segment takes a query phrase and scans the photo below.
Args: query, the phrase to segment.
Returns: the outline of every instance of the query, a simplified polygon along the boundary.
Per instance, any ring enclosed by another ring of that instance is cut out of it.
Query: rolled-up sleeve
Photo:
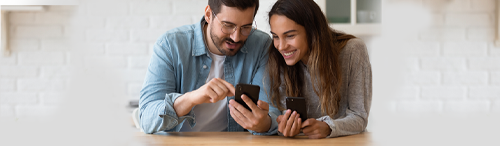
[[[153,50],[153,54],[150,61],[142,89],[140,93],[139,110],[140,108],[140,126],[145,133],[153,133],[161,131],[177,131],[181,129],[179,124],[186,120],[193,126],[195,125],[194,114],[192,110],[186,115],[181,117],[178,117],[173,107],[174,101],[182,95],[176,91],[176,85],[175,70],[173,64],[174,62],[168,41],[160,38],[155,44]]]

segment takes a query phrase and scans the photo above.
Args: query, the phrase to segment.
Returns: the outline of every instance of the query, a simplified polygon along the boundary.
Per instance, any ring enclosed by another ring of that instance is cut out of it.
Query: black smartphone
[[[242,94],[244,94],[250,98],[256,105],[259,99],[260,87],[256,85],[246,84],[237,84],[235,90],[235,101],[242,105],[247,109],[250,111],[252,111],[248,105],[241,99]]]
[[[307,118],[307,111],[306,102],[304,97],[286,97],[286,108],[291,110],[292,112],[295,111],[299,114],[300,114],[301,121],[304,122]]]

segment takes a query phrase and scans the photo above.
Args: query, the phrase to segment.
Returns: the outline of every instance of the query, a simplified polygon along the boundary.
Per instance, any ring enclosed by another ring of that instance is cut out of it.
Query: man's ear
[[[209,5],[207,5],[205,9],[205,14],[204,18],[207,23],[208,23],[212,22],[210,21],[211,19],[212,11]]]

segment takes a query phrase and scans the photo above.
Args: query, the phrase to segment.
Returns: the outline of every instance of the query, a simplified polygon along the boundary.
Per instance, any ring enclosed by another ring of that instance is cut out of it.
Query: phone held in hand
[[[304,97],[286,97],[286,108],[291,110],[292,112],[295,111],[299,114],[300,114],[301,121],[304,122],[307,118],[307,113],[306,102]]]
[[[235,90],[235,101],[242,105],[243,106],[250,111],[252,111],[248,105],[242,100],[241,96],[244,94],[247,96],[257,105],[259,98],[260,87],[256,85],[246,84],[237,84]]]

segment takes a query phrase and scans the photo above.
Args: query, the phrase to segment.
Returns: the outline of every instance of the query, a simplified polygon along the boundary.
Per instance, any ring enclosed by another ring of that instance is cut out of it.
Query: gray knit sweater
[[[320,121],[324,121],[328,124],[332,131],[329,137],[334,137],[357,134],[363,132],[367,126],[372,97],[372,76],[371,67],[367,50],[364,42],[359,38],[349,40],[345,47],[343,48],[339,57],[341,59],[342,73],[342,78],[341,97],[339,111],[332,120],[327,114],[322,114],[318,96],[315,93],[313,89],[309,73],[306,66],[301,62],[299,62],[304,72],[304,87],[302,91],[303,95],[306,99],[307,111],[308,118],[315,118]],[[284,83],[281,84],[280,91],[280,99],[282,105],[286,105],[284,88],[285,89]]]

